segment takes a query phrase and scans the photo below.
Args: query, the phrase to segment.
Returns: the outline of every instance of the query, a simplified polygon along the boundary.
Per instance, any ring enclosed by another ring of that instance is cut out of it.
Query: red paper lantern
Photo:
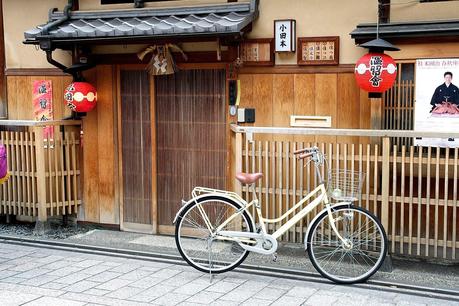
[[[64,94],[64,98],[65,102],[69,108],[76,112],[88,112],[92,110],[96,106],[97,98],[97,92],[94,86],[89,83],[85,82],[72,82],[66,89]]]
[[[361,57],[357,62],[355,68],[355,76],[359,87],[366,91],[381,93],[392,87],[397,74],[397,66],[393,58],[383,53],[368,53]]]

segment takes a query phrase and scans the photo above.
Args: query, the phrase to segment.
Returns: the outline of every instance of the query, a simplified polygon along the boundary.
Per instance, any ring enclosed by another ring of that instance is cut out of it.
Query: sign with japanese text
[[[332,37],[302,37],[298,38],[299,51],[297,60],[299,65],[337,65],[339,62],[339,36],[334,36]]]
[[[33,83],[33,102],[34,116],[35,120],[40,121],[46,121],[53,120],[52,89],[52,84],[51,80],[34,80]],[[54,130],[52,126],[44,127],[44,138],[52,140],[54,135]]]
[[[241,58],[245,65],[263,65],[270,66],[274,65],[274,42],[271,38],[269,39],[253,39],[245,40],[240,46],[240,53]]]
[[[415,91],[414,130],[419,131],[442,132],[459,130],[459,81],[459,59],[449,58],[451,59],[421,59],[416,61],[415,80]],[[420,146],[434,146],[455,148],[459,147],[459,139],[449,138],[418,138],[414,140],[414,144]]]
[[[397,74],[397,64],[389,55],[382,53],[368,53],[361,57],[357,62],[355,66],[355,76],[359,87],[368,92],[375,93],[382,93],[392,87],[395,81]]]
[[[275,47],[275,52],[295,52],[296,48],[296,20],[275,20],[274,23]]]

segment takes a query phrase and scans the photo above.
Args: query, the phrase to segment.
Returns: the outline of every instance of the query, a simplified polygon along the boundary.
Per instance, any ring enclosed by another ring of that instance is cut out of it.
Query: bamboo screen
[[[225,74],[223,70],[184,70],[169,76],[156,77],[156,86],[157,150],[157,181],[159,224],[170,225],[183,199],[189,199],[193,187],[202,186],[221,189],[225,187],[226,154],[225,89]]]
[[[125,222],[145,224],[151,224],[152,182],[152,171],[151,129],[150,108],[150,98],[149,75],[143,70],[138,71],[132,70],[120,71],[121,87],[121,109],[122,141],[123,195],[124,204],[123,217]]]

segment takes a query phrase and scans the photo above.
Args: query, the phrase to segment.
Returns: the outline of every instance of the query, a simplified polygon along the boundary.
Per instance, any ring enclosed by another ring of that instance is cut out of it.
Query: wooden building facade
[[[173,217],[183,199],[189,198],[192,186],[201,185],[217,188],[234,188],[232,176],[235,168],[233,134],[229,125],[238,120],[230,111],[230,79],[240,79],[240,108],[255,108],[256,121],[248,126],[288,127],[291,115],[330,116],[332,129],[412,129],[409,124],[391,125],[391,118],[413,110],[414,97],[407,94],[405,105],[397,107],[399,114],[388,112],[392,99],[385,99],[387,105],[376,104],[357,86],[354,76],[354,63],[367,51],[355,45],[374,38],[378,16],[382,30],[389,29],[382,37],[397,45],[402,51],[389,53],[398,61],[399,71],[414,74],[414,60],[422,58],[453,58],[459,56],[458,33],[411,36],[401,30],[400,24],[406,22],[416,25],[454,19],[459,5],[458,1],[425,1],[407,4],[400,0],[375,1],[359,0],[345,4],[341,1],[213,0],[141,1],[144,8],[134,8],[134,1],[77,0],[15,1],[3,0],[4,56],[4,73],[0,87],[3,93],[0,110],[4,119],[34,120],[32,105],[32,81],[37,80],[52,80],[54,96],[54,120],[63,119],[71,115],[60,97],[72,77],[50,64],[43,50],[47,42],[45,35],[33,33],[29,29],[42,30],[37,25],[56,21],[64,15],[63,8],[68,4],[73,25],[64,36],[49,29],[52,59],[67,67],[90,60],[96,66],[83,72],[84,78],[97,88],[98,101],[96,109],[82,117],[81,164],[80,178],[82,201],[78,215],[80,221],[118,226],[121,230],[171,234]],[[244,42],[260,43],[274,38],[274,20],[296,20],[296,38],[338,38],[339,51],[333,64],[299,64],[301,45],[293,52],[274,53],[270,48],[268,63],[261,64],[254,60],[240,64]],[[167,19],[169,13],[169,25],[184,22],[193,25],[193,29],[184,28],[139,35],[134,31],[117,34],[123,28],[115,24],[105,37],[99,36],[103,26],[83,24],[89,20],[109,18],[130,24],[137,18]],[[180,70],[170,75],[153,76],[145,70],[151,56],[141,60],[135,55],[150,45],[176,44],[185,52],[186,59],[176,52],[172,53]],[[224,30],[213,33],[193,30],[198,22],[211,22],[212,18],[221,18],[212,22],[223,24]],[[294,135],[259,135],[258,141],[295,141]],[[349,137],[339,138],[342,143],[371,143],[370,137]],[[395,86],[411,88],[415,86],[400,77]],[[245,10],[229,19],[222,18],[237,9]],[[227,20],[237,23],[237,32],[227,30],[236,25],[224,25]],[[223,12],[207,18],[202,17],[217,9]],[[337,137],[325,136],[320,140],[337,141]],[[359,25],[367,24],[367,32],[359,32]],[[83,37],[79,31],[96,31]],[[48,10],[55,7],[59,8],[56,13]]]

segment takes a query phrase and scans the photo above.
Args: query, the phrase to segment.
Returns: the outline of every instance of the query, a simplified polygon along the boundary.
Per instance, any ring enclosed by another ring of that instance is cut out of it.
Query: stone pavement
[[[455,302],[412,295],[353,287],[293,280],[231,272],[216,276],[211,284],[208,276],[187,266],[167,263],[132,259],[10,244],[0,243],[0,305],[61,305],[145,305],[149,304],[160,305],[200,305],[204,304],[221,305],[370,305],[459,305]]]

